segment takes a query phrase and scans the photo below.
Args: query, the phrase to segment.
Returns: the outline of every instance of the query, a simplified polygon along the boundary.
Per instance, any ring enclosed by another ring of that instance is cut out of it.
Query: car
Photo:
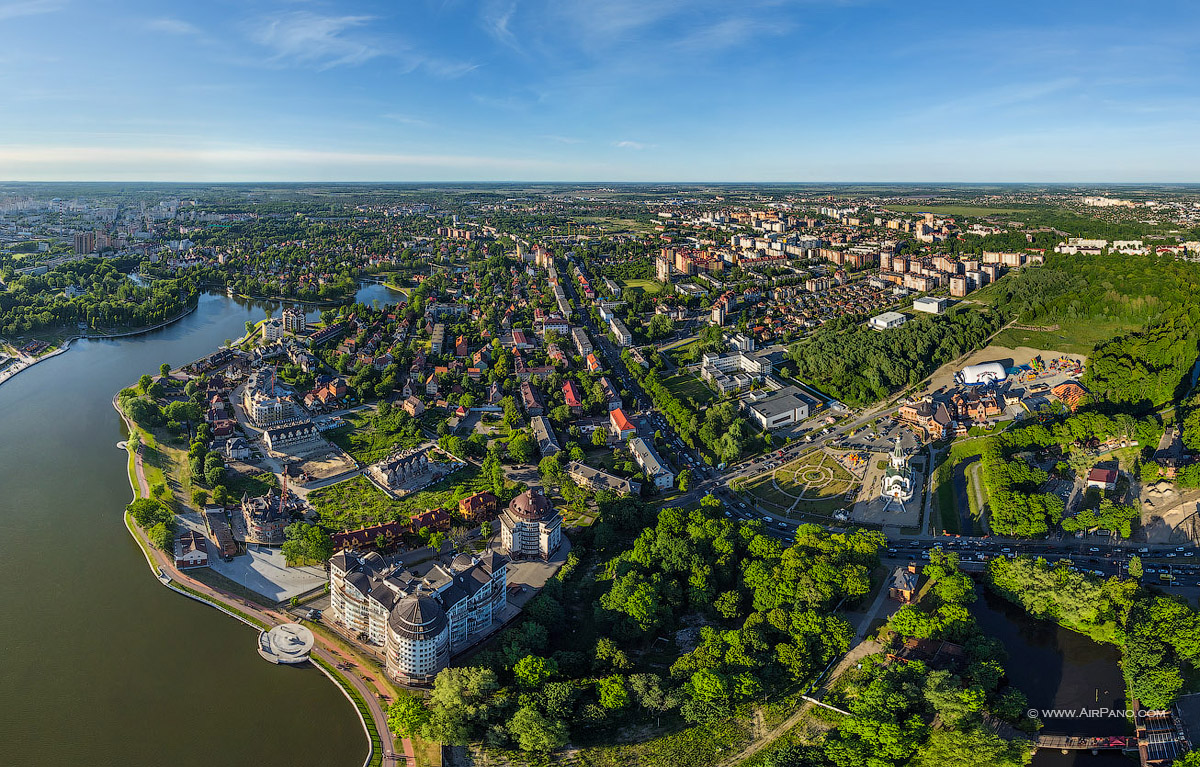
[[[1177,552],[1182,552],[1186,549],[1185,548],[1181,546],[1182,547],[1178,547],[1174,550]]]
[[[1188,551],[1189,552],[1185,552],[1183,556],[1186,557],[1192,557],[1194,556],[1194,552]]]
[[[724,514],[727,518],[730,517],[732,517],[732,513],[728,511],[724,512]]]
[[[771,522],[772,518],[768,515],[764,515],[760,518],[765,522]]]
[[[1142,547],[1138,549],[1139,554],[1140,553],[1148,553],[1149,551],[1150,550],[1146,547]]]
[[[778,522],[777,525],[780,528],[784,528],[785,530],[788,526],[786,522]]]
[[[1176,556],[1175,552],[1168,552],[1165,557],[1172,558],[1176,557]]]
[[[1010,553],[1011,549],[1007,547],[1005,547],[1001,549],[1002,554],[1003,553]]]
[[[1089,547],[1088,551],[1094,553],[1099,553],[1100,549],[1096,547]]]

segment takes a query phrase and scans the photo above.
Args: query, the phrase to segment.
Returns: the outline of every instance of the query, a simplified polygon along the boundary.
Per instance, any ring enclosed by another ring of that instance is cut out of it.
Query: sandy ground
[[[1196,530],[1194,515],[1198,510],[1197,501],[1200,497],[1200,491],[1193,490],[1180,494],[1171,482],[1164,481],[1142,487],[1141,499],[1142,511],[1141,522],[1146,541],[1150,543],[1168,544],[1179,543],[1191,539]]]
[[[992,345],[968,355],[966,359],[945,365],[934,373],[924,394],[954,384],[954,374],[966,366],[993,361],[1000,361],[1006,368],[1028,363],[1040,354],[1044,361],[1062,356],[1061,352],[1023,347],[1012,348]],[[1062,381],[1043,378],[1038,382],[1057,383]],[[1084,355],[1066,355],[1087,362]]]
[[[919,489],[923,487],[924,479],[923,469],[924,461],[921,456],[914,457],[912,464],[914,471],[914,485],[918,490],[913,499],[904,505],[904,510],[900,511],[895,503],[888,505],[885,512],[885,503],[880,496],[881,484],[884,470],[878,468],[878,461],[888,459],[888,453],[872,453],[868,470],[850,515],[851,519],[856,522],[902,527],[912,527],[919,524],[923,496]]]

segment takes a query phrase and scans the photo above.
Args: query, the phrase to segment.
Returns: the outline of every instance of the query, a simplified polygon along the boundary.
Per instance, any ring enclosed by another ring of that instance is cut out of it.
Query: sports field
[[[657,294],[665,287],[660,283],[652,279],[637,278],[633,279],[621,280],[623,287],[632,288],[648,294]]]

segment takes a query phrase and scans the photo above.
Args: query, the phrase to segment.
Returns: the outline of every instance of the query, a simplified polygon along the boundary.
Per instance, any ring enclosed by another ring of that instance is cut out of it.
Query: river
[[[212,352],[226,339],[241,336],[247,320],[260,320],[270,303],[202,294],[197,311],[166,328],[127,339],[77,341],[68,352],[35,365],[0,386],[0,646],[4,659],[0,690],[0,762],[16,767],[82,765],[208,767],[212,765],[307,765],[359,767],[366,752],[365,734],[352,705],[317,669],[274,666],[258,657],[252,630],[206,606],[177,595],[158,584],[122,523],[122,510],[131,498],[125,452],[114,446],[126,435],[110,400],[115,392],[166,362],[177,366]],[[362,289],[358,301],[393,300],[398,295],[377,284]]]
[[[1098,644],[1087,637],[1045,621],[1033,619],[1016,606],[980,587],[981,596],[971,610],[983,632],[998,639],[1004,644],[1009,656],[1005,664],[1009,683],[1026,693],[1029,707],[1038,709],[1125,708],[1123,678],[1118,663],[1121,655],[1115,646]],[[1043,718],[1045,734],[1099,735],[1131,735],[1132,727],[1122,718],[1075,718],[1065,719]],[[1035,767],[1128,767],[1137,762],[1117,753],[1074,752],[1066,755],[1053,751],[1039,750],[1031,764]]]

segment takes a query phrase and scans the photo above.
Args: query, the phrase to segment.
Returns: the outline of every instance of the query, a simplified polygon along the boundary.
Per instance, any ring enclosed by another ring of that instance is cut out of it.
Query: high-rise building
[[[96,248],[96,238],[94,232],[87,232],[74,235],[74,253],[77,255],[85,255],[94,252]]]

